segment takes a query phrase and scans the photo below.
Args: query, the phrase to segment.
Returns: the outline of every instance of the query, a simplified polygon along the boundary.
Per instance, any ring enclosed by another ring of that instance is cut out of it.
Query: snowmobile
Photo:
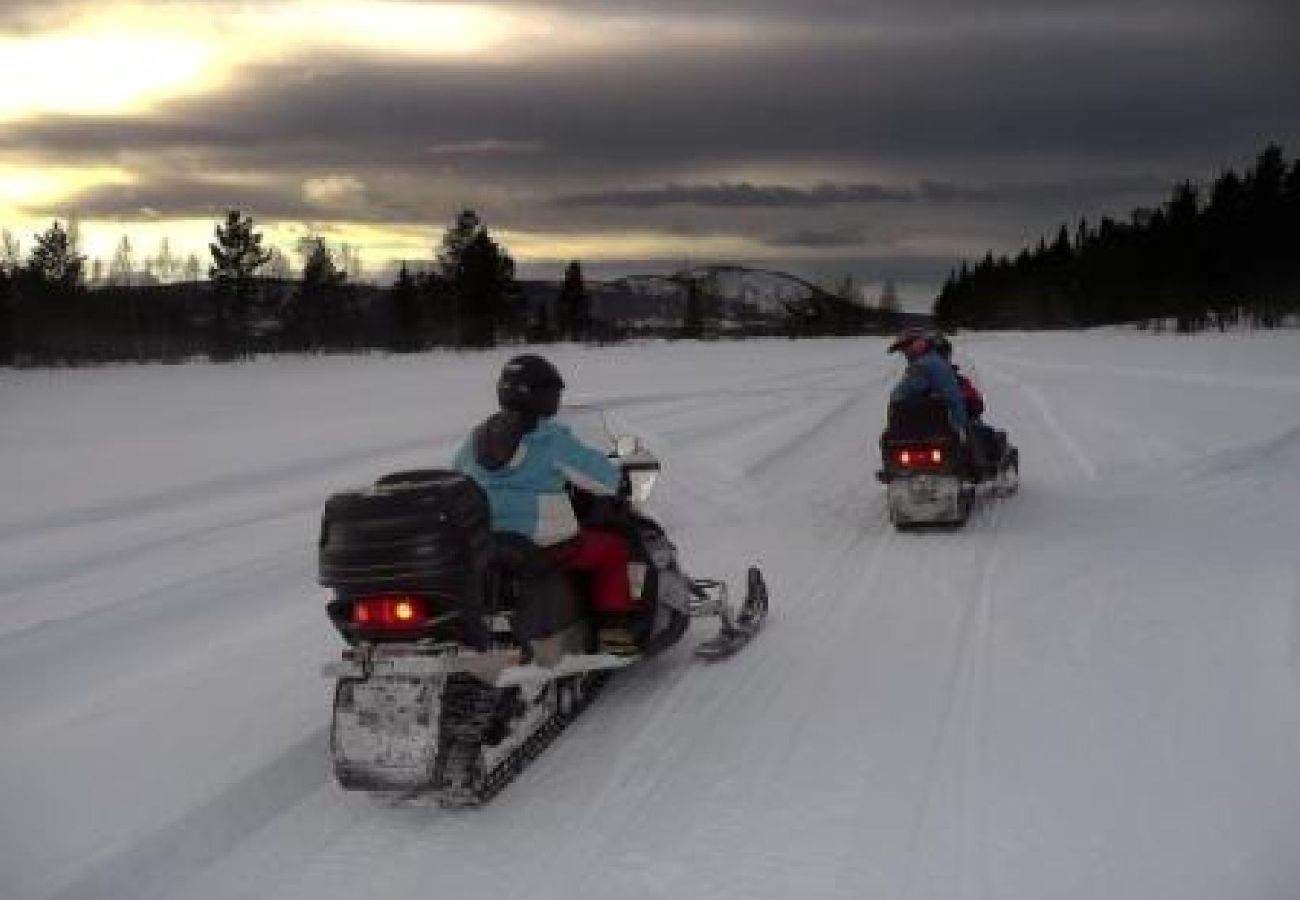
[[[976,466],[949,418],[946,405],[940,398],[927,397],[890,404],[887,426],[880,440],[882,466],[876,476],[886,487],[890,521],[900,530],[921,526],[937,525],[964,526],[977,497],[1007,497],[1019,488],[1019,453],[1002,431],[993,431],[984,466]]]
[[[491,532],[486,495],[474,481],[455,471],[436,468],[386,475],[367,488],[335,494],[325,504],[319,540],[320,583],[331,591],[326,612],[347,645],[340,660],[325,667],[325,675],[336,680],[329,746],[336,780],[344,789],[433,795],[445,807],[471,807],[486,803],[550,743],[589,703],[612,675],[678,643],[695,617],[716,618],[719,631],[695,647],[696,657],[716,661],[739,651],[762,628],[768,609],[767,588],[759,568],[749,566],[744,600],[734,605],[724,581],[686,576],[663,529],[641,509],[661,471],[659,462],[635,437],[613,437],[604,413],[594,408],[566,408],[560,418],[593,445],[604,446],[623,472],[618,497],[602,499],[573,488],[570,495],[580,522],[626,534],[632,549],[629,579],[640,606],[627,626],[638,638],[639,653],[622,656],[600,651],[580,576],[556,570],[542,550],[520,535]]]

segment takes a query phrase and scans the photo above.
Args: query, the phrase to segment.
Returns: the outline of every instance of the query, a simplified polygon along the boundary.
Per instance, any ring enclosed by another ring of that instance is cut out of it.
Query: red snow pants
[[[628,573],[630,553],[626,540],[616,533],[583,527],[575,538],[547,550],[551,558],[560,568],[590,573],[592,584],[592,605],[595,612],[618,614],[630,612],[633,608]]]

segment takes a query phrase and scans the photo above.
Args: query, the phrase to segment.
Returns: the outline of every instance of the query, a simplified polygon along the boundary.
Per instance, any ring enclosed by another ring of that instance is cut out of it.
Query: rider
[[[950,420],[957,431],[965,433],[968,418],[966,406],[953,367],[936,352],[934,336],[921,328],[906,328],[888,348],[889,353],[901,351],[909,364],[902,379],[891,392],[891,404],[934,394],[943,399],[948,409]]]
[[[507,361],[496,384],[500,410],[476,427],[457,453],[453,467],[475,480],[488,494],[493,530],[514,532],[538,544],[559,568],[591,573],[592,603],[599,624],[598,635],[604,651],[624,654],[637,653],[636,640],[625,622],[633,607],[628,574],[630,551],[626,539],[613,532],[579,526],[566,490],[566,483],[599,495],[616,494],[622,472],[600,451],[579,441],[567,426],[554,421],[565,384],[557,369],[545,358],[527,353]]]
[[[953,365],[937,352],[935,335],[921,328],[909,327],[900,333],[888,349],[890,353],[901,351],[909,364],[902,379],[891,393],[890,404],[933,395],[940,397],[947,407],[951,424],[969,447],[973,465],[977,472],[983,467],[983,456],[978,441],[969,440],[970,415]]]
[[[950,340],[940,332],[935,332],[932,338],[935,351],[941,358],[950,363],[956,376],[968,412],[969,426],[975,445],[984,461],[994,460],[1000,455],[1002,438],[997,430],[982,420],[982,416],[985,410],[985,402],[982,394],[970,379],[961,371],[959,366],[951,362],[953,348]]]
[[[952,356],[953,348],[950,340],[940,332],[934,332],[932,339],[933,345],[936,353],[951,365],[956,376],[969,418],[972,423],[977,423],[985,409],[985,402],[982,394],[972,381],[961,370],[959,366],[952,362]]]

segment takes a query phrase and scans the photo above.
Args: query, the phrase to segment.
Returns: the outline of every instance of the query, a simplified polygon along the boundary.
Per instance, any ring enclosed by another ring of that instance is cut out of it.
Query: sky
[[[5,0],[0,7],[0,224],[29,248],[32,233],[75,214],[87,253],[107,259],[124,235],[142,258],[166,235],[174,249],[203,251],[225,209],[242,209],[286,252],[307,232],[355,246],[376,278],[393,259],[429,259],[442,232],[462,208],[475,208],[529,277],[552,277],[576,257],[593,278],[713,262],[759,264],[830,282],[851,274],[865,287],[895,280],[907,299],[928,298],[959,261],[1018,249],[1068,222],[1158,204],[1182,178],[1205,182],[1226,168],[1244,169],[1270,141],[1294,156],[1300,143],[1300,54],[1294,53],[1300,6],[1288,0],[774,0],[437,3],[414,0]]]

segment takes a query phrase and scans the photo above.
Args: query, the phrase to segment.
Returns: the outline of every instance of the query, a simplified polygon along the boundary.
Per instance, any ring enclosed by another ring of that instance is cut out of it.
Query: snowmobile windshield
[[[615,454],[617,432],[610,421],[606,411],[596,406],[578,405],[564,405],[556,416],[556,421],[567,426],[580,441],[611,456]]]
[[[659,460],[625,426],[622,421],[597,406],[564,406],[556,417],[559,422],[567,426],[580,441],[603,452],[612,459],[616,459],[625,476],[624,483],[628,496],[635,502],[644,503],[649,497],[657,481],[660,468]]]

